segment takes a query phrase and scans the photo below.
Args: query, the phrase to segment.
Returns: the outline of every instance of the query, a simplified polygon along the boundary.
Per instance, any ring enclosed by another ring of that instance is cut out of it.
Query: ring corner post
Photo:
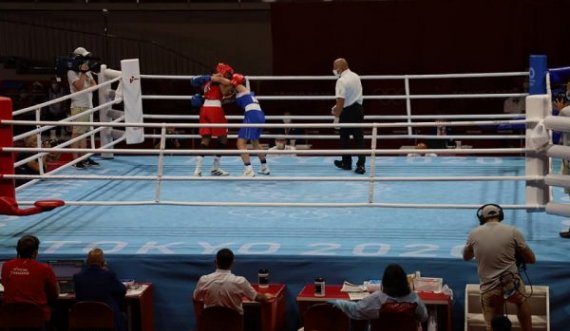
[[[6,147],[13,147],[13,129],[12,125],[8,125],[0,122],[0,197],[7,197],[15,199],[15,184],[14,179],[10,179],[4,178],[4,175],[10,175],[14,174],[14,157],[12,152],[6,152],[2,150]],[[2,97],[0,95],[0,121],[12,119],[12,102],[10,98]]]
[[[98,96],[99,104],[102,104],[111,101],[111,90],[110,86],[100,87],[98,91]],[[111,133],[113,129],[112,127],[108,127],[100,132],[100,138],[101,146],[105,146],[110,144],[113,140],[113,137]],[[112,109],[112,106],[108,106],[100,109],[99,116],[100,122],[112,122],[112,118],[110,114],[110,110]],[[108,80],[106,76],[107,66],[102,63],[100,71],[99,79],[98,83],[101,84]],[[112,152],[109,151],[101,153],[101,157],[107,159],[111,159],[115,156]],[[109,148],[113,148],[112,146]]]
[[[529,95],[526,99],[526,115],[527,119],[536,121],[532,123],[527,123],[526,132],[526,140],[525,144],[527,149],[525,156],[525,168],[526,176],[536,176],[543,177],[547,175],[549,168],[549,159],[545,153],[540,153],[527,150],[533,147],[530,141],[531,134],[540,121],[544,120],[551,111],[550,98],[547,92],[547,59],[546,55],[530,55],[529,60]],[[526,180],[526,205],[546,205],[550,200],[549,186],[543,181],[532,181]]]
[[[143,117],[143,110],[139,59],[125,59],[121,61],[121,81],[123,88],[123,96],[125,116],[125,123],[141,124],[144,122]],[[126,144],[136,144],[144,142],[144,127],[139,126],[125,127]]]

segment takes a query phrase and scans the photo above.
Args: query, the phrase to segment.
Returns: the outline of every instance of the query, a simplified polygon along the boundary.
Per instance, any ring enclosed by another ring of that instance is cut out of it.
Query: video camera
[[[96,72],[97,74],[100,70],[100,59],[96,57],[88,56],[84,56],[72,54],[68,56],[60,56],[56,57],[55,69],[57,77],[66,77],[67,71],[71,70],[77,72],[83,71],[79,68],[85,63],[90,68],[86,71]]]

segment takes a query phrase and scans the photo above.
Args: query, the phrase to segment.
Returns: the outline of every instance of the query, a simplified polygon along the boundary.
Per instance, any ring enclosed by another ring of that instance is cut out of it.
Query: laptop
[[[83,260],[51,260],[47,262],[53,270],[58,282],[60,294],[74,294],[74,285],[73,276],[78,273],[82,271],[83,265]]]

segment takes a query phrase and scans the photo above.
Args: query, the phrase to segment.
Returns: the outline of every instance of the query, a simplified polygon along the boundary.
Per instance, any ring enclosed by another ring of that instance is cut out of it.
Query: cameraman
[[[78,47],[73,51],[74,60],[77,61],[77,67],[67,71],[67,75],[70,91],[72,94],[96,85],[98,85],[93,78],[89,64],[89,56],[92,54],[83,47]],[[70,108],[72,116],[86,111],[93,108],[92,93],[85,93],[80,95],[72,97]],[[89,158],[75,164],[74,167],[78,169],[85,169],[90,166],[98,166],[100,164]],[[72,139],[77,137],[87,132],[90,127],[84,126],[74,126],[72,130]],[[83,149],[87,147],[86,139],[82,139],[70,145],[73,148],[81,148]],[[81,122],[90,122],[90,115],[85,115],[74,120]],[[74,160],[79,157],[78,153],[73,153]]]
[[[469,261],[475,257],[477,262],[478,275],[480,279],[481,304],[487,331],[491,331],[491,320],[498,315],[504,315],[505,302],[511,302],[517,306],[517,315],[522,331],[532,331],[531,310],[524,284],[517,267],[517,260],[522,260],[521,263],[536,263],[536,258],[533,252],[528,246],[521,232],[513,226],[500,223],[504,217],[503,209],[499,205],[493,204],[485,204],[476,212],[481,225],[471,231],[468,237],[463,253],[464,260]]]

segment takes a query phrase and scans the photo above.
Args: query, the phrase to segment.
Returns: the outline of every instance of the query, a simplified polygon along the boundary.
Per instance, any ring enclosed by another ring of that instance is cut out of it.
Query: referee
[[[339,119],[339,123],[362,123],[364,119],[362,85],[359,75],[353,72],[349,69],[347,61],[343,58],[338,58],[333,63],[333,73],[338,78],[336,82],[335,91],[336,104],[332,109],[332,114]],[[362,128],[356,128],[340,127],[340,145],[342,149],[349,149],[350,141],[350,136],[352,135],[357,149],[364,149],[364,140]],[[343,155],[341,160],[334,160],[335,166],[344,170],[352,170],[352,155]],[[358,159],[356,166],[355,173],[362,174],[366,173],[365,166],[365,155],[358,155]]]

